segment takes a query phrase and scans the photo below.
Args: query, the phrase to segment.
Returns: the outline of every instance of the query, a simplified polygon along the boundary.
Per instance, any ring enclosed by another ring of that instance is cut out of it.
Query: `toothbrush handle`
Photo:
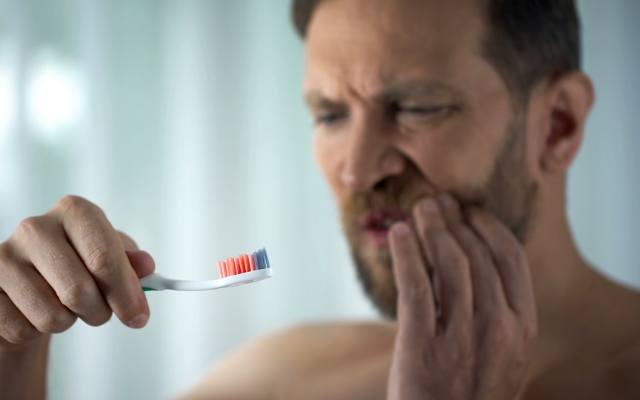
[[[151,291],[164,290],[166,287],[165,282],[166,278],[161,275],[157,273],[153,273],[140,279],[141,285],[144,291]]]

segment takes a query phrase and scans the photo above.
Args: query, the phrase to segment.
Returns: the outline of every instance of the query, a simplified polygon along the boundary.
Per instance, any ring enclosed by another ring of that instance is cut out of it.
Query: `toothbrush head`
[[[266,251],[264,248],[250,254],[243,254],[237,257],[232,257],[218,262],[218,272],[220,278],[224,278],[262,269],[269,269],[270,266]]]

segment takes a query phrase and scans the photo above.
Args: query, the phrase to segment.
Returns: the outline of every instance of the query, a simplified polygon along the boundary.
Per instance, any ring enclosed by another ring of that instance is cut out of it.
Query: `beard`
[[[414,165],[402,176],[387,178],[376,185],[370,192],[353,194],[343,205],[342,223],[349,245],[360,283],[368,297],[374,305],[384,316],[392,319],[396,318],[397,291],[392,272],[392,260],[388,246],[381,248],[373,248],[363,245],[361,239],[362,232],[361,227],[357,222],[358,217],[368,211],[393,206],[405,210],[410,215],[411,208],[418,199],[434,194],[424,190],[416,189],[416,182],[422,179]],[[523,116],[515,116],[508,127],[506,139],[496,158],[491,172],[486,182],[482,187],[470,188],[464,192],[452,194],[459,202],[462,209],[472,206],[481,207],[495,215],[515,236],[522,244],[526,243],[535,210],[534,206],[537,195],[537,186],[528,173],[526,164],[525,121]]]

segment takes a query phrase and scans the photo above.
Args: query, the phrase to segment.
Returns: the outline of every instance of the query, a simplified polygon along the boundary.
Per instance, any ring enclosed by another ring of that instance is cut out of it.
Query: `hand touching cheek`
[[[409,225],[402,223],[396,224],[389,233],[395,281],[398,288],[398,329],[388,387],[388,399],[420,399],[516,399],[525,381],[528,363],[528,354],[537,330],[536,311],[528,266],[523,249],[511,232],[493,216],[485,211],[471,210],[464,219],[458,204],[451,196],[444,194],[435,199],[425,199],[414,207],[415,232]]]

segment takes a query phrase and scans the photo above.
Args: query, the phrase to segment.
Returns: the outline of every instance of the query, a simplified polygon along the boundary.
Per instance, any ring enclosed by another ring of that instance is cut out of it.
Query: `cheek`
[[[541,155],[545,152],[547,134],[550,124],[545,108],[545,104],[541,102],[533,102],[528,111],[525,123],[525,128],[527,133],[526,138],[526,151],[525,155],[527,168],[530,176],[534,181],[540,183],[543,178],[544,172],[542,168]]]
[[[325,178],[335,195],[339,195],[340,187],[340,179],[339,181],[341,160],[343,156],[340,150],[343,147],[336,143],[336,139],[328,137],[324,135],[316,133],[313,140],[314,154],[315,159]]]
[[[480,187],[484,185],[490,176],[501,141],[502,133],[506,128],[493,126],[486,123],[482,124],[476,123],[470,118],[460,120],[444,129],[411,138],[410,143],[405,144],[405,152],[420,171],[437,189],[448,191],[454,191]]]

